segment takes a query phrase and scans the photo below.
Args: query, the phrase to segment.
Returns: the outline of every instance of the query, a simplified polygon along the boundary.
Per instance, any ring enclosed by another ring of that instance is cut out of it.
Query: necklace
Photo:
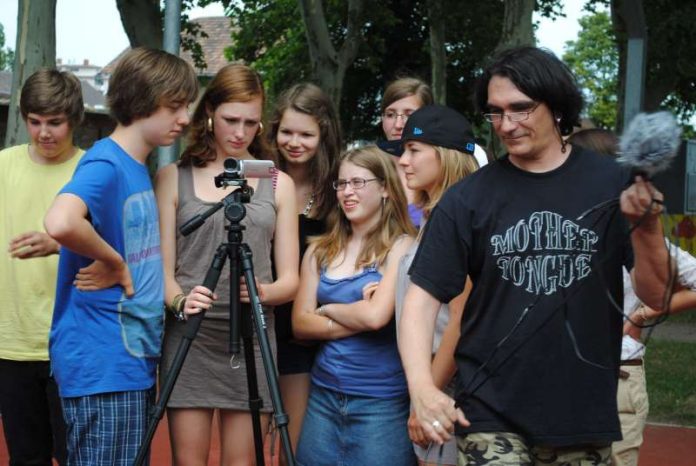
[[[310,196],[308,201],[303,210],[301,215],[306,216],[309,214],[313,205],[315,198],[313,192]]]

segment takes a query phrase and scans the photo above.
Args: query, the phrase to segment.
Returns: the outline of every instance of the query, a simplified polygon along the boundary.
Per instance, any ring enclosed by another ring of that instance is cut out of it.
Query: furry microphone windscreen
[[[620,138],[620,155],[617,160],[621,163],[634,169],[635,172],[643,174],[650,178],[655,174],[667,169],[676,155],[681,142],[681,129],[672,114],[666,111],[651,113],[639,113],[631,122],[628,128]]]

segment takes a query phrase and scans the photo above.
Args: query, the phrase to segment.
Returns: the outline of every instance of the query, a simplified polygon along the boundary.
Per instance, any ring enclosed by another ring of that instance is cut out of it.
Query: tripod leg
[[[149,449],[159,422],[163,416],[172,391],[192,342],[198,332],[205,313],[204,311],[191,317],[186,323],[186,328],[173,360],[166,379],[162,382],[158,401],[151,411],[150,418],[145,436],[137,454],[134,466],[142,466],[149,455]],[[223,268],[227,255],[227,246],[224,244],[219,246],[204,280],[203,285],[212,291],[214,291]]]
[[[259,395],[253,337],[253,331],[249,309],[245,306],[244,310],[241,314],[242,340],[244,347],[247,381],[250,413],[251,413],[255,446],[256,462],[257,465],[263,465],[265,462],[263,450],[263,438],[260,414],[260,411],[263,406],[263,401]]]
[[[295,466],[295,461],[288,431],[288,417],[284,410],[279,388],[277,370],[273,360],[273,356],[266,329],[266,324],[262,305],[258,293],[253,269],[252,254],[248,245],[244,243],[240,245],[240,256],[242,268],[251,301],[251,313],[258,340],[271,399],[274,411],[274,419],[280,433],[286,459],[287,466]]]

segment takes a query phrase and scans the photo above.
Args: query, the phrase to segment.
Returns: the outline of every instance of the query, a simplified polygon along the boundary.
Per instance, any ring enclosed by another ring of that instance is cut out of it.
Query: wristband
[[[186,299],[186,294],[181,293],[176,295],[173,300],[171,306],[168,307],[170,311],[178,321],[183,321],[187,319],[184,312],[184,308]]]

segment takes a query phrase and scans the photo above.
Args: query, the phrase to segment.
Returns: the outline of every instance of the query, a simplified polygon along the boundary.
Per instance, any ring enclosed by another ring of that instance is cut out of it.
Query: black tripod
[[[265,465],[264,459],[260,412],[262,401],[259,396],[253,342],[253,332],[255,328],[258,339],[274,412],[274,419],[281,436],[281,440],[288,466],[295,463],[287,427],[288,417],[284,410],[278,384],[278,378],[266,329],[266,324],[254,275],[251,250],[247,244],[242,242],[244,226],[239,224],[247,213],[243,203],[249,203],[253,191],[244,180],[225,173],[215,178],[216,186],[237,186],[238,188],[205,212],[194,217],[180,228],[182,235],[188,235],[202,225],[209,216],[224,207],[225,218],[230,222],[225,227],[228,233],[227,242],[219,245],[202,285],[214,292],[227,257],[230,260],[230,352],[234,357],[240,353],[240,327],[244,347],[250,410],[251,412],[257,465]],[[205,313],[201,312],[188,319],[182,339],[178,347],[168,375],[160,388],[160,397],[152,411],[145,438],[140,448],[134,466],[141,466],[144,462],[158,424],[164,414],[167,403],[193,340],[198,332]],[[245,306],[245,312],[240,312],[239,283],[242,272],[250,295],[251,306]]]

